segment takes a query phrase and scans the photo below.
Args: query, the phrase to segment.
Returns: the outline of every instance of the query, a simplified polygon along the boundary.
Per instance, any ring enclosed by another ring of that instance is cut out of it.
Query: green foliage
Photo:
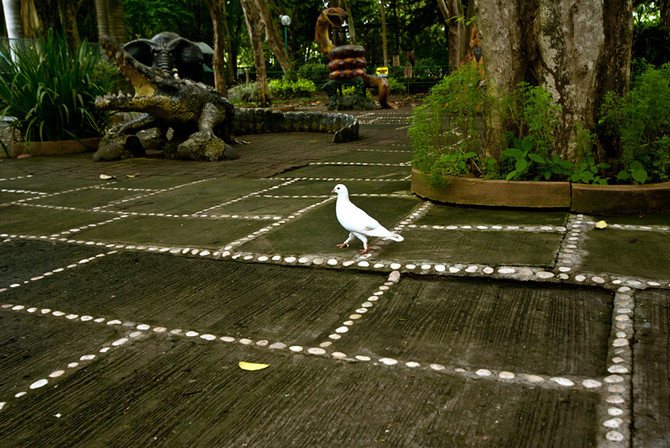
[[[325,63],[320,63],[308,62],[299,67],[297,71],[299,77],[310,80],[316,83],[324,82],[328,79],[329,71]]]
[[[389,77],[388,80],[390,93],[396,94],[399,93],[403,93],[407,91],[407,87],[406,86],[402,81],[395,78]]]
[[[314,93],[316,89],[314,82],[310,80],[302,78],[298,78],[296,81],[282,80],[270,80],[269,85],[270,93],[273,98],[283,99],[300,98],[311,97]]]
[[[542,156],[534,152],[535,145],[533,135],[528,135],[521,139],[515,138],[512,132],[508,133],[509,147],[502,152],[502,163],[507,173],[505,180],[531,180],[535,181],[542,180],[546,181],[553,180],[566,180],[571,182],[593,184],[606,184],[607,180],[601,176],[602,171],[610,167],[607,163],[596,163],[594,158],[589,156],[575,163],[562,159],[556,155],[548,156]]]
[[[108,116],[106,112],[98,110],[94,105],[95,97],[107,93],[112,85],[112,72],[100,69],[99,52],[89,49],[85,42],[75,50],[73,54],[69,54],[65,40],[50,29],[45,38],[37,40],[33,46],[12,55],[10,50],[0,52],[0,57],[8,68],[0,77],[0,107],[2,116],[16,117],[9,125],[19,131],[25,141],[40,141],[74,139],[99,136],[108,122]]]
[[[479,85],[481,75],[474,65],[469,64],[452,73],[432,88],[421,106],[414,109],[409,134],[413,149],[413,165],[423,171],[431,173],[431,177],[435,182],[443,175],[452,176],[466,173],[475,170],[481,174],[483,170],[479,165],[477,155],[480,149],[480,135],[477,126],[478,112],[488,104],[487,94]]]
[[[561,113],[561,107],[554,102],[550,93],[541,86],[532,86],[522,81],[512,93],[502,99],[501,104],[504,111],[511,120],[513,127],[511,131],[515,137],[522,139],[526,136],[532,136],[533,152],[547,159],[551,153],[559,123],[559,117]]]
[[[243,84],[232,87],[228,89],[228,97],[231,101],[236,102],[242,102],[249,103],[257,101],[257,86],[256,81],[248,84]]]
[[[633,81],[631,90],[625,98],[619,97],[610,92],[606,96],[601,111],[601,118],[599,122],[605,133],[619,139],[621,151],[617,161],[618,174],[617,181],[624,183],[664,182],[668,180],[670,168],[668,160],[670,156],[670,85],[670,62],[659,68],[649,66]]]

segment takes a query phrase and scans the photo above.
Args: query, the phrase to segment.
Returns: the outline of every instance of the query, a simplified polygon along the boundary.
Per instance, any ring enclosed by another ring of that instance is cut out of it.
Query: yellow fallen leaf
[[[253,363],[241,361],[239,363],[239,367],[244,370],[251,371],[261,370],[266,368],[269,367],[269,364]]]
[[[606,221],[603,220],[596,222],[595,227],[598,229],[603,229],[607,227],[607,225]]]

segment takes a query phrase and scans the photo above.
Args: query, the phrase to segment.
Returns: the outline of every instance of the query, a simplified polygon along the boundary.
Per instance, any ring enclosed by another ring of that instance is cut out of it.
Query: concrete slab
[[[563,236],[562,234],[545,232],[539,233],[515,231],[511,232],[500,231],[496,232],[474,232],[459,230],[437,230],[409,229],[402,232],[406,240],[401,243],[384,245],[379,257],[392,260],[413,260],[458,263],[474,263],[496,265],[533,265],[550,267],[554,264]]]
[[[94,189],[78,190],[54,195],[50,195],[32,200],[30,204],[48,205],[52,205],[86,209],[92,209],[92,208],[106,205],[111,202],[123,199],[129,199],[146,193],[142,192],[123,190],[101,189]]]
[[[203,248],[216,249],[248,235],[257,230],[270,224],[272,220],[238,219],[216,219],[188,217],[131,216],[118,221],[110,225],[105,229],[99,227],[86,229],[78,234],[78,238],[109,243],[128,243],[138,245],[153,245],[186,247],[191,246]]]
[[[59,268],[78,262],[83,259],[91,257],[103,252],[101,248],[41,241],[31,241],[13,240],[0,244],[0,287],[5,287],[15,283],[22,283],[31,278]]]
[[[354,198],[363,194],[399,194],[410,195],[409,189],[410,181],[346,181],[345,183],[350,193],[353,202]],[[271,191],[266,194],[275,196],[288,195],[308,195],[312,196],[317,195],[325,197],[332,196],[331,192],[335,185],[342,182],[333,180],[331,181],[314,181],[300,180]]]
[[[0,188],[9,189],[18,189],[50,193],[88,187],[96,185],[104,184],[104,181],[97,179],[90,179],[74,178],[63,176],[56,176],[34,175],[30,177],[24,177],[17,179],[0,182]]]
[[[260,235],[253,240],[241,246],[239,250],[245,252],[295,254],[321,254],[358,255],[363,244],[357,240],[352,243],[350,248],[339,249],[335,246],[348,238],[348,231],[344,230],[337,220],[335,213],[335,203],[334,198],[331,202],[306,213],[298,218],[273,231]],[[351,199],[357,205],[365,210],[387,228],[391,228],[421,202],[413,198],[360,197]],[[375,244],[376,239],[371,239],[370,243]]]
[[[635,365],[633,377],[633,405],[634,413],[633,444],[640,447],[665,446],[670,439],[670,374],[670,293],[666,291],[651,290],[638,293],[636,300],[635,324],[636,342],[633,346]]]
[[[599,376],[606,372],[605,367],[612,306],[612,294],[604,291],[499,282],[477,282],[453,280],[435,280],[406,278],[381,297],[374,307],[352,326],[350,332],[333,346],[345,353],[368,355],[415,361],[423,364],[436,363],[476,369],[484,366],[499,370],[551,375]]]
[[[345,163],[394,163],[392,164],[406,163],[410,162],[412,157],[410,149],[404,150],[397,149],[393,150],[369,150],[362,149],[358,150],[354,150],[343,154],[338,154],[323,158],[324,161],[335,161]]]
[[[439,225],[443,226],[452,225],[492,225],[496,224],[503,225],[536,225],[565,226],[569,213],[562,211],[557,211],[547,210],[540,213],[530,211],[489,208],[470,208],[441,205],[433,207],[424,215],[416,221],[416,225]]]
[[[99,355],[99,350],[119,338],[119,329],[97,323],[91,322],[85,325],[74,320],[80,318],[46,316],[39,309],[29,312],[13,312],[3,308],[0,312],[0,344],[2,351],[0,358],[0,401],[4,402],[21,392],[29,391],[31,385],[37,381],[44,379],[53,383],[49,376],[54,372],[63,370],[63,374],[70,370],[67,366],[73,362],[81,363],[80,356]]]
[[[188,214],[198,212],[250,193],[262,191],[278,184],[278,181],[256,179],[252,180],[246,179],[227,179],[205,178],[198,182],[193,182],[171,187],[171,189],[158,191],[153,194],[140,195],[137,199],[118,203],[110,207],[110,209],[136,212],[173,213]]]
[[[165,255],[126,252],[113,255],[51,278],[46,282],[28,284],[3,294],[3,301],[31,306],[61,309],[65,312],[101,316],[108,319],[143,323],[175,329],[257,340],[281,341],[286,344],[309,344],[325,338],[330,330],[367,295],[371,294],[385,279],[384,274],[365,274],[350,276],[345,272],[238,263],[231,261],[194,259]]]
[[[626,230],[607,228],[602,231],[594,230],[589,232],[584,247],[586,253],[583,257],[582,269],[597,272],[607,272],[653,279],[670,279],[670,272],[668,268],[670,264],[670,239],[667,233],[660,233],[644,231]]]
[[[399,180],[408,177],[408,167],[368,166],[341,166],[325,165],[323,166],[310,166],[289,171],[280,174],[279,177],[284,178],[322,178],[359,179],[363,180],[369,178],[378,179]]]
[[[593,447],[596,396],[591,394],[463,380],[432,372],[410,372],[365,364],[352,364],[325,359],[271,353],[247,347],[202,343],[154,336],[139,346],[113,351],[90,365],[87,369],[62,381],[57,388],[42,391],[32,399],[21,400],[4,410],[0,428],[8,445],[46,446],[91,446],[105,441],[115,446],[145,446],[151,444],[166,446],[298,446],[321,447],[350,446],[368,447],[381,445],[411,447],[439,446],[488,447],[508,446],[523,447],[551,446],[560,447]],[[247,372],[236,367],[239,360],[270,363],[266,370]]]
[[[48,209],[42,208],[15,205],[0,209],[2,216],[0,220],[0,233],[34,235],[38,236],[45,235],[49,235],[55,232],[61,232],[73,228],[103,221],[109,219],[109,215],[69,210]]]

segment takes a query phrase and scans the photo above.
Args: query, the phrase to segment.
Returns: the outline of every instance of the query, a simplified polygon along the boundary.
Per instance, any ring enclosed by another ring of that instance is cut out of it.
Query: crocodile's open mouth
[[[114,39],[107,36],[101,36],[100,43],[109,58],[114,61],[117,66],[131,83],[135,91],[135,96],[150,96],[156,94],[156,88],[154,84],[151,80],[151,68],[147,67],[133,59]],[[129,95],[121,95],[126,97]]]

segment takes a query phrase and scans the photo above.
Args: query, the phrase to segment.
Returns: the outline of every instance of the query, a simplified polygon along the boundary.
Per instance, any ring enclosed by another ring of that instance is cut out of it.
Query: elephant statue
[[[190,79],[200,82],[203,80],[203,70],[204,57],[203,52],[197,44],[172,32],[162,32],[149,39],[137,39],[126,43],[123,47],[128,54],[143,64],[150,67],[159,67],[168,73],[176,71],[179,77]]]

